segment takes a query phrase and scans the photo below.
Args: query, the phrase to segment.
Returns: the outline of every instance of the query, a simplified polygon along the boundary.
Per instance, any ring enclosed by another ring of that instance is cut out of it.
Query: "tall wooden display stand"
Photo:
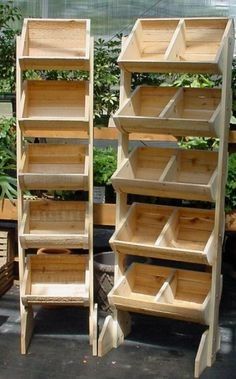
[[[93,346],[93,353],[96,354],[96,334],[97,322],[93,299],[93,40],[90,36],[90,20],[26,19],[23,26],[22,33],[17,42],[17,156],[18,190],[19,252],[21,322],[21,353],[26,353],[32,335],[34,318],[33,311],[33,304],[73,305],[89,307],[89,328],[90,342]],[[89,80],[74,81],[60,80],[23,80],[23,72],[28,70],[82,70],[88,72]],[[24,190],[80,190],[85,201],[24,200]],[[74,249],[70,255],[44,255],[28,254],[26,249],[38,249],[43,247],[55,249],[62,248]],[[87,131],[87,140],[83,144],[80,138],[80,131]],[[35,138],[45,138],[47,143],[33,143]]]
[[[218,322],[219,306],[221,294],[221,253],[224,230],[224,194],[227,160],[228,129],[231,110],[231,69],[233,49],[234,30],[232,21],[224,18],[218,19],[200,18],[202,19],[138,19],[128,38],[124,41],[122,51],[118,60],[121,70],[120,107],[113,119],[120,132],[119,143],[118,169],[113,176],[113,185],[117,192],[116,230],[110,241],[112,247],[116,254],[115,281],[114,287],[108,296],[110,302],[114,307],[114,315],[106,318],[98,343],[98,354],[103,356],[110,348],[119,346],[130,329],[130,323],[127,311],[143,313],[201,323],[208,326],[202,336],[195,361],[195,377],[199,376],[203,370],[214,362],[220,341]],[[218,73],[222,75],[222,89],[175,88],[140,86],[131,93],[131,80],[132,72],[143,72]],[[132,132],[172,134],[176,136],[206,136],[219,137],[219,152],[153,147],[138,147],[129,154],[129,136]],[[127,193],[190,200],[205,200],[216,204],[214,210],[191,208],[191,201],[188,207],[173,207],[150,204],[135,203],[128,207],[127,200]],[[177,261],[176,268],[146,264],[134,263],[127,267],[126,255],[149,257]],[[185,270],[181,268],[181,262],[192,262],[193,270]],[[200,272],[197,263],[203,264]]]

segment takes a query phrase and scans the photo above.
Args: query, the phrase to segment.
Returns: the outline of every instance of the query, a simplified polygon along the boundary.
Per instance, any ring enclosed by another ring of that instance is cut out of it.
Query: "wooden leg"
[[[122,342],[123,343],[125,337],[130,333],[131,329],[131,320],[130,316],[128,312],[121,311],[117,311],[117,316],[115,332],[116,332],[115,337],[114,346],[115,348],[119,346]]]
[[[202,335],[201,339],[197,353],[195,361],[195,366],[194,377],[197,378],[199,377],[204,370],[208,365],[208,361],[207,363],[208,357],[208,340],[209,334],[207,329]]]
[[[198,350],[195,361],[195,368],[194,377],[197,378],[199,377],[206,367],[211,367],[215,360],[216,353],[220,348],[220,341],[221,337],[220,336],[220,331],[218,327],[218,329],[216,338],[217,340],[216,347],[216,351],[212,358],[213,359],[209,359],[209,350],[211,346],[209,338],[210,338],[209,330],[206,330],[202,335]]]
[[[111,350],[112,348],[116,348],[123,342],[125,337],[130,333],[131,327],[130,316],[127,312],[115,311],[114,318],[110,315],[106,317],[98,342],[98,356],[101,357]]]
[[[98,342],[98,305],[96,304],[94,305],[93,318],[93,351],[93,356],[97,356]]]
[[[114,347],[114,321],[111,315],[110,315],[108,316],[107,316],[103,325],[102,330],[99,337],[98,342],[98,356],[101,357],[105,355],[108,352]]]
[[[26,354],[32,336],[34,325],[34,319],[32,306],[28,306],[26,307],[22,305],[21,308],[21,352],[22,354]]]

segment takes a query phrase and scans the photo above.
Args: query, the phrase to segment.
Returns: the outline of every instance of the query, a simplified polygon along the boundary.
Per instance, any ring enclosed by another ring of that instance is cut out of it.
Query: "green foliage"
[[[221,77],[216,75],[198,74],[167,74],[164,81],[162,82],[161,86],[167,86],[182,87],[203,88],[210,88],[218,86],[221,84]]]
[[[228,163],[228,174],[226,186],[225,203],[225,208],[227,212],[236,208],[236,153],[234,153],[229,156]]]
[[[236,58],[234,58],[232,64],[232,110],[233,116],[235,116],[236,118]]]
[[[117,64],[117,59],[120,52],[121,44],[121,35],[117,35],[115,39],[107,41],[100,38],[95,42],[94,47],[94,107],[95,121],[97,124],[102,123],[107,123],[110,116],[118,107],[119,101],[119,90],[118,90],[120,78],[120,72],[119,68]]]
[[[16,127],[14,118],[6,119],[8,118],[2,118],[0,121],[0,200],[6,197],[12,200],[17,196],[16,186],[17,188],[16,171],[16,146],[15,148],[16,140]]]
[[[16,58],[15,54],[16,46],[16,39],[17,29],[13,26],[14,22],[21,19],[21,14],[19,8],[13,6],[13,1],[9,0],[6,4],[0,4],[0,79],[1,77],[0,86],[0,91],[5,92],[10,92],[14,91],[15,87],[15,64]]]
[[[106,147],[108,148],[94,148],[93,169],[94,167],[94,185],[107,185],[111,184],[111,180],[110,180],[112,175],[116,169],[117,165],[117,155],[115,150],[111,147]]]
[[[134,73],[132,76],[132,87],[134,90],[137,86],[142,85],[150,85],[157,86],[162,85],[162,83],[166,80],[167,76],[166,74],[140,73]]]
[[[24,74],[24,79],[31,80],[83,80],[88,80],[89,77],[88,72],[84,71],[68,70],[27,70]]]
[[[178,143],[181,148],[190,149],[210,150],[214,150],[218,148],[219,143],[219,139],[215,138],[207,137],[182,137],[180,141],[178,141]]]

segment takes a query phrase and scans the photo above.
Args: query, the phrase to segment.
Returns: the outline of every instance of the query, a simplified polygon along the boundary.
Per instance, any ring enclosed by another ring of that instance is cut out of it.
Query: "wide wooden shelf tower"
[[[225,18],[189,18],[184,19],[138,19],[135,24],[131,33],[123,42],[122,51],[118,60],[121,69],[120,108],[113,117],[119,132],[118,167],[112,178],[112,182],[117,192],[116,219],[116,229],[110,241],[112,247],[116,254],[115,283],[108,297],[114,308],[114,315],[106,318],[98,343],[98,355],[103,355],[110,349],[119,345],[130,330],[129,311],[195,322],[206,325],[206,329],[201,338],[195,362],[195,377],[199,376],[206,366],[211,366],[215,359],[220,340],[218,318],[221,293],[221,253],[224,229],[224,191],[226,175],[229,122],[231,110],[231,69],[233,51],[234,29],[232,21]],[[178,88],[149,86],[143,85],[131,92],[131,79],[134,72],[143,73],[216,73],[222,76],[222,88]],[[177,148],[146,147],[137,147],[129,155],[129,140],[132,133],[170,134],[176,136],[204,136],[219,137],[219,151],[182,150]],[[133,194],[190,200],[190,207],[168,206],[140,203],[127,204],[127,197],[129,193]],[[176,268],[144,263],[136,263],[135,256],[176,261]],[[191,208],[191,200],[203,200],[215,204],[212,210]],[[181,262],[192,262],[192,270],[182,269]],[[127,267],[126,255],[132,255],[134,263]],[[196,264],[202,264],[202,270]]]
[[[21,309],[21,353],[26,354],[33,330],[33,304],[75,305],[89,307],[89,328],[90,344],[93,344],[93,353],[96,354],[96,334],[97,322],[93,299],[93,40],[90,36],[90,20],[34,19],[25,19],[21,35],[17,41],[17,156],[18,190],[19,259]],[[24,72],[28,70],[82,70],[88,72],[89,80],[24,80]],[[24,200],[24,193],[29,190],[71,190],[82,191],[86,201]],[[62,248],[74,249],[70,255],[46,255],[28,254],[26,249],[38,249],[43,247],[55,249]],[[80,138],[81,130],[87,137],[83,142]],[[36,137],[40,143],[33,143]]]

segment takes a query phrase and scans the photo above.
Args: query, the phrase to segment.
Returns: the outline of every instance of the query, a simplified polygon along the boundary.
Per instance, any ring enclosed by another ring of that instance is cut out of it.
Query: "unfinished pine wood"
[[[113,345],[116,328],[117,314],[122,315],[124,310],[153,314],[159,316],[179,318],[191,321],[207,324],[209,327],[202,336],[195,362],[195,377],[199,377],[202,371],[213,364],[219,345],[219,332],[218,319],[221,290],[221,253],[224,229],[224,190],[226,174],[227,146],[231,106],[230,93],[231,70],[234,40],[234,29],[232,19],[178,19],[178,24],[173,32],[173,20],[148,19],[138,20],[123,46],[119,59],[121,68],[121,77],[120,94],[121,102],[119,111],[127,111],[127,115],[138,119],[143,104],[131,100],[137,91],[130,97],[131,84],[130,80],[132,72],[222,72],[221,108],[216,121],[214,130],[220,141],[218,155],[212,168],[208,170],[212,201],[216,203],[215,208],[214,223],[208,223],[204,214],[204,221],[198,216],[195,220],[180,209],[175,209],[159,234],[154,244],[173,251],[186,249],[186,247],[206,253],[208,263],[212,264],[211,274],[202,273],[171,269],[172,271],[159,289],[160,274],[158,280],[156,297],[153,289],[155,280],[149,284],[152,272],[144,271],[138,276],[132,266],[126,271],[126,255],[130,253],[122,247],[116,251],[115,286],[109,295],[111,302],[116,309],[111,334],[109,324],[105,322],[100,341],[101,351],[110,349]],[[125,126],[117,118],[116,123],[120,130],[120,156],[118,162],[118,169],[114,176],[118,190],[117,201],[117,218],[116,227],[117,235],[122,229],[121,243],[129,241],[127,235],[132,239],[136,232],[135,228],[139,221],[131,219],[131,210],[127,217],[127,194],[134,183],[139,187],[136,193],[154,196],[154,179],[166,185],[165,197],[177,197],[169,189],[169,181],[173,182],[174,176],[178,193],[178,183],[183,183],[181,198],[185,198],[187,190],[186,175],[196,188],[206,180],[204,165],[212,161],[209,155],[199,161],[199,176],[194,167],[197,159],[190,164],[184,165],[185,158],[189,162],[190,156],[182,158],[172,155],[167,164],[162,154],[157,165],[154,158],[134,160],[134,153],[128,157],[129,141],[129,128],[133,121],[127,118],[130,124]],[[173,96],[174,100],[160,110],[157,105],[157,113],[171,118],[174,113],[177,122],[172,125],[174,133],[182,125],[178,121],[180,111],[174,101],[182,99],[177,93]],[[195,135],[196,130],[201,131],[202,121],[200,117],[197,122],[193,120],[189,135]],[[161,32],[162,23],[166,23],[165,32]],[[139,176],[138,169],[141,165],[143,173]],[[149,257],[145,247],[143,255]],[[193,228],[193,222],[196,222],[195,235]],[[149,231],[146,227],[145,239]],[[128,228],[126,234],[124,225]],[[174,251],[172,258],[176,259]],[[149,127],[147,122],[144,127]]]
[[[9,258],[8,238],[8,232],[6,231],[0,231],[0,267],[7,263],[7,262]]]
[[[19,237],[21,245],[24,249],[31,248],[37,248],[44,247],[57,248],[61,247],[66,248],[88,248],[88,230],[89,226],[88,205],[86,202],[70,201],[33,200],[26,202],[23,217],[20,224],[19,231]]]
[[[210,151],[185,150],[164,148],[148,147],[137,147],[131,153],[128,158],[124,160],[122,164],[112,176],[112,184],[117,191],[128,193],[175,198],[192,199],[214,201],[215,195],[215,183],[217,175],[217,153]]]
[[[90,53],[89,49],[90,37],[90,20],[86,19],[73,19],[69,20],[61,19],[25,19],[23,24],[19,57],[21,69],[78,69],[89,70],[89,63]]]
[[[220,102],[221,93],[220,89],[177,88],[169,87],[139,86],[135,90],[127,100],[115,114],[113,118],[117,127],[121,132],[132,133],[164,133],[179,136],[187,136],[191,133],[192,136],[210,136],[214,137],[219,136]]]
[[[88,190],[88,178],[89,158],[87,145],[57,144],[28,144],[22,158],[20,167],[18,173],[19,182],[22,189],[41,189],[82,190]]]
[[[221,62],[222,56],[222,52],[225,40],[229,36],[232,25],[232,21],[227,18],[185,18],[181,19],[138,19],[133,28],[118,59],[120,67],[130,72],[207,72],[211,73],[222,71],[222,66]]]
[[[74,133],[81,131],[88,131],[89,115],[89,85],[88,81],[75,81],[33,80],[24,81],[19,113],[19,125],[24,136],[30,137],[36,134],[47,136],[47,130],[50,137],[50,132],[56,131],[58,133],[62,132],[65,138],[65,132]]]
[[[109,302],[120,309],[141,313],[148,313],[160,316],[185,320],[208,324],[208,316],[210,297],[211,274],[193,271],[176,269],[145,264],[133,263],[126,272],[115,285],[108,295]]]
[[[23,281],[21,298],[24,305],[32,304],[55,303],[69,304],[75,304],[87,306],[89,299],[89,280],[88,259],[88,255],[56,255],[29,255],[27,258],[27,262]]]
[[[215,215],[214,211],[201,209],[172,207],[149,204],[133,203],[129,210],[123,223],[117,229],[109,241],[113,250],[118,253],[174,260],[207,264],[211,264],[215,256],[214,219]]]

